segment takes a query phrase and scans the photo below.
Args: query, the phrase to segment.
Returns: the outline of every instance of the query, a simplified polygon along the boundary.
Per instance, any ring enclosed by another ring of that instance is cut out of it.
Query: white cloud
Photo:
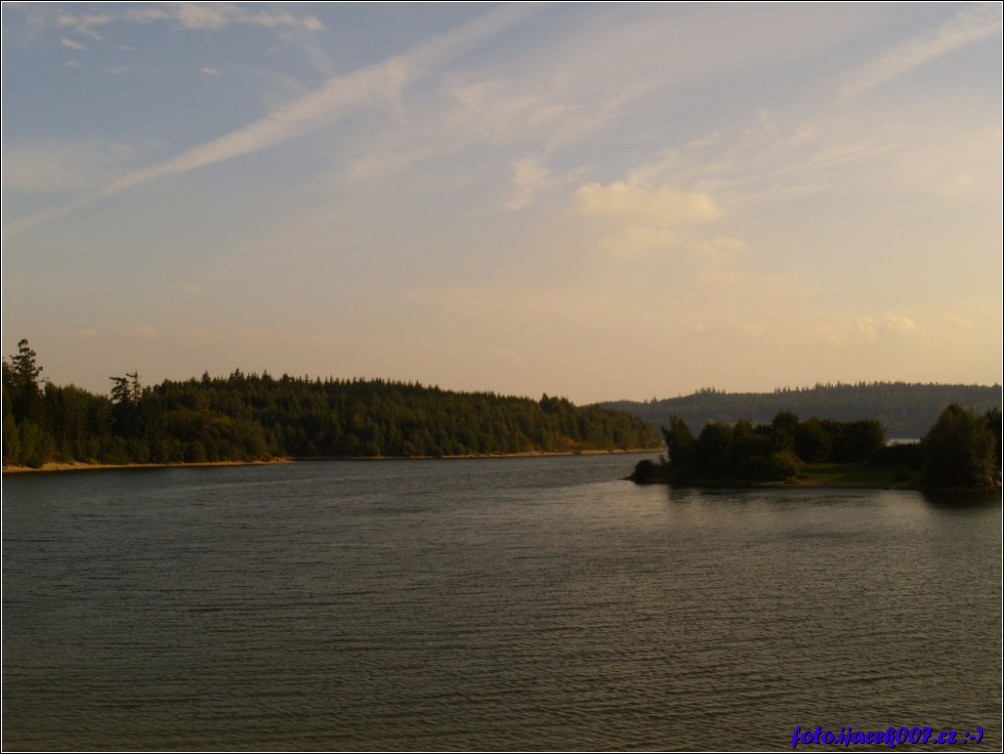
[[[705,194],[687,192],[672,186],[649,187],[617,181],[606,186],[594,182],[585,184],[576,191],[575,201],[578,211],[585,215],[609,218],[661,226],[671,226],[690,223],[705,223],[722,216],[722,210]]]
[[[854,328],[860,337],[867,341],[873,341],[877,339],[878,335],[878,331],[876,323],[872,318],[867,318],[857,322]]]
[[[298,28],[310,32],[317,32],[324,31],[326,27],[319,19],[314,16],[297,17],[287,12],[263,11],[259,5],[255,12],[244,12],[238,18],[238,22],[270,28],[282,27]]]
[[[866,316],[854,322],[820,324],[816,329],[816,334],[831,345],[850,345],[883,340],[894,334],[923,335],[923,331],[912,318],[904,315],[891,314],[878,317]]]
[[[901,315],[887,315],[883,321],[886,328],[893,331],[904,332],[914,332],[918,330],[916,323],[909,317]]]
[[[597,249],[605,256],[617,258],[637,258],[652,252],[682,245],[689,240],[675,230],[682,226],[709,223],[724,213],[707,194],[688,192],[670,185],[652,186],[631,182],[617,181],[605,186],[595,182],[581,185],[574,195],[574,212],[595,221],[602,229]]]
[[[882,57],[856,70],[841,88],[841,93],[847,97],[853,97],[880,86],[934,59],[984,38],[998,34],[1002,28],[999,4],[984,3],[964,8],[951,20],[932,32],[917,37],[894,47]]]
[[[510,210],[517,210],[529,206],[539,192],[553,187],[557,182],[555,178],[551,176],[548,170],[540,165],[534,158],[525,158],[516,162],[512,168],[512,181],[516,189],[516,195],[504,206]]]
[[[217,69],[209,67],[204,67],[200,69],[200,73],[210,76],[219,76],[221,72]]]
[[[62,46],[63,46],[76,51],[82,51],[87,49],[87,46],[85,44],[71,40],[65,37],[61,37],[61,42]]]
[[[55,21],[58,26],[68,27],[72,27],[77,34],[101,41],[103,38],[95,29],[112,22],[112,16],[105,14],[87,14],[80,16],[75,16],[68,13],[62,13],[57,17]]]
[[[223,4],[177,3],[133,11],[128,14],[131,19],[154,21],[164,19],[172,21],[186,29],[217,29],[227,25],[231,6]]]

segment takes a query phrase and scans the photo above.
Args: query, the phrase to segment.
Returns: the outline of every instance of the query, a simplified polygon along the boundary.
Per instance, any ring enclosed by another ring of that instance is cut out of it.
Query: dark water
[[[3,479],[3,742],[6,749],[790,749],[793,727],[864,730],[917,725],[985,733],[977,749],[1001,749],[1001,500],[961,501],[893,491],[675,491],[620,482],[637,458],[605,456],[514,460],[304,464],[268,467],[81,473]]]

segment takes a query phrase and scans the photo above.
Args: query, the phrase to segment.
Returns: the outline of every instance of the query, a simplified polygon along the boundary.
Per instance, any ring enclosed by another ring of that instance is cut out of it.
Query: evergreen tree
[[[27,340],[23,338],[18,344],[18,353],[11,356],[11,365],[4,364],[4,389],[10,393],[13,413],[16,420],[20,421],[30,417],[39,418],[42,395],[40,383],[42,368],[37,365],[37,353],[31,349]]]

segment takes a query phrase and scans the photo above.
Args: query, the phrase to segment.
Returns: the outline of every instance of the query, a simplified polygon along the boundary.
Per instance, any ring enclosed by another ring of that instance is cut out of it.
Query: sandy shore
[[[38,468],[19,466],[3,466],[3,474],[26,473],[69,472],[95,470],[179,468],[192,467],[215,467],[265,465],[291,463],[293,459],[274,459],[266,461],[232,461],[189,463],[155,464],[121,464],[123,465],[74,462],[69,463],[57,462],[49,462]]]
[[[49,462],[38,468],[19,466],[3,466],[2,474],[70,472],[94,470],[104,470],[220,467],[283,464],[296,462],[327,461],[335,460],[346,461],[444,460],[480,459],[491,458],[523,458],[586,455],[605,455],[660,452],[658,447],[653,449],[611,450],[588,450],[565,452],[554,452],[534,451],[510,454],[477,454],[436,457],[428,456],[402,457],[327,457],[305,458],[285,458],[262,461],[231,461],[192,463],[152,464],[124,464],[120,465],[76,462],[69,463]]]

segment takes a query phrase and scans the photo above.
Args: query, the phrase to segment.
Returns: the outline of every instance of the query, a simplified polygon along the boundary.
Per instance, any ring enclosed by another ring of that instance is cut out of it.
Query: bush
[[[634,471],[629,478],[636,483],[641,484],[647,484],[661,482],[666,480],[664,467],[648,459],[645,459],[638,462],[635,467]]]
[[[754,470],[753,478],[759,481],[786,481],[795,477],[804,464],[792,451],[778,451],[760,460]]]

